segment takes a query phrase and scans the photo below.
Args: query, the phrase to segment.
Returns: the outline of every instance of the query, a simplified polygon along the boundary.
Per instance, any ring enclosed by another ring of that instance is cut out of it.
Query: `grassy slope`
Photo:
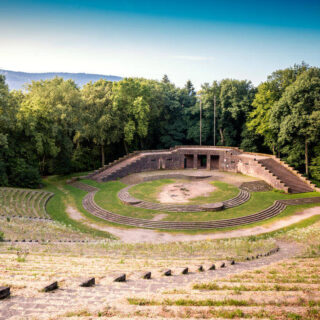
[[[56,194],[48,201],[46,208],[48,213],[53,219],[74,229],[84,233],[89,233],[92,235],[107,238],[114,238],[111,234],[88,227],[79,222],[72,219],[67,215],[66,211],[67,203],[75,207],[80,211],[91,218],[96,219],[93,216],[85,211],[82,206],[82,200],[86,193],[84,191],[77,189],[65,184],[66,177],[50,176],[43,181],[45,185],[45,189]]]
[[[162,188],[166,185],[174,183],[178,183],[185,182],[184,180],[160,179],[161,180],[150,181],[139,184],[135,186],[130,189],[130,194],[138,199],[154,202],[158,202],[157,197]],[[232,185],[222,182],[218,181],[214,181],[210,182],[218,189],[207,196],[201,196],[191,199],[188,203],[192,204],[196,204],[211,203],[222,201],[235,197],[238,193],[239,189]]]

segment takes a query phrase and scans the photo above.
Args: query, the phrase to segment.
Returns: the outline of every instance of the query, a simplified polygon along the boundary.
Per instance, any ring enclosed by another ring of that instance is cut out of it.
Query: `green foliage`
[[[264,144],[274,153],[280,149],[277,146],[277,131],[272,129],[270,119],[271,111],[276,102],[280,99],[286,88],[294,82],[298,76],[305,71],[308,67],[306,64],[302,63],[301,65],[294,65],[294,67],[275,71],[269,76],[267,81],[258,86],[258,90],[252,103],[253,109],[249,116],[247,124],[248,129],[264,138]]]
[[[310,171],[313,178],[319,181],[320,181],[320,146],[316,146],[314,149],[314,157],[311,162]]]
[[[22,187],[27,188],[38,188],[41,182],[41,178],[39,174],[39,171],[34,167],[26,163],[24,159],[15,159],[12,163],[12,165],[10,175],[10,180],[11,184]]]
[[[283,157],[292,165],[308,173],[309,165],[311,177],[319,181],[320,92],[319,68],[311,68],[303,63],[289,68],[273,72],[264,83],[254,88],[250,81],[229,79],[203,84],[198,94],[189,79],[183,88],[176,87],[165,75],[161,81],[149,80],[141,78],[126,78],[118,82],[111,82],[103,80],[87,84],[80,90],[71,79],[66,81],[61,78],[33,82],[26,87],[27,92],[15,91],[9,92],[4,76],[0,76],[0,185],[11,186],[37,186],[39,182],[39,175],[64,174],[95,169],[133,150],[170,148],[176,145],[199,144],[200,97],[202,106],[202,144],[212,146],[215,133],[217,145],[238,146],[247,151],[273,153]],[[213,118],[214,97],[216,97],[216,129],[214,133]]]
[[[279,101],[273,107],[270,116],[270,127],[278,133],[278,137],[277,141],[288,158],[289,163],[294,163],[297,167],[305,165],[305,170],[308,174],[308,160],[309,147],[317,146],[319,142],[320,132],[320,69],[316,68],[310,68],[301,74],[294,83],[287,87]]]

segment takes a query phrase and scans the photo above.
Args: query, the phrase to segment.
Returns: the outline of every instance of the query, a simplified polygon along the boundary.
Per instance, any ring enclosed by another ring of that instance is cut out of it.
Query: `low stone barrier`
[[[125,282],[126,280],[126,274],[123,274],[119,276],[114,279],[114,282]]]
[[[56,281],[44,287],[42,291],[44,292],[48,292],[53,291],[57,289],[58,289],[58,282]]]
[[[80,287],[90,287],[95,285],[95,278],[93,278],[95,277],[91,278],[85,281],[80,284]]]
[[[0,287],[0,299],[4,299],[10,296],[10,287]]]

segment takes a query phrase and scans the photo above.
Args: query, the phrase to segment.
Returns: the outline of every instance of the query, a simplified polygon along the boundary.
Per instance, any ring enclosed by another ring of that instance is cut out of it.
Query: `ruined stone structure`
[[[130,174],[139,172],[164,169],[168,170],[175,169],[201,169],[226,171],[242,173],[260,178],[264,180],[274,188],[282,190],[286,192],[295,193],[315,191],[316,187],[310,181],[305,178],[295,170],[273,155],[243,152],[241,149],[234,147],[192,146],[179,146],[166,150],[142,151],[132,153],[97,170],[87,177],[101,182],[118,179]]]

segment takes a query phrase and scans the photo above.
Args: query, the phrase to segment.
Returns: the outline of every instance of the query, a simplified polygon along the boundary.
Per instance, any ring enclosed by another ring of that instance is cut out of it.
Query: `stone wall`
[[[221,171],[237,172],[257,177],[264,180],[273,187],[288,192],[288,187],[276,176],[259,163],[258,160],[274,157],[270,155],[254,153],[247,153],[237,148],[229,147],[193,146],[181,146],[165,150],[143,151],[134,153],[124,158],[123,161],[116,161],[114,165],[108,166],[109,170],[107,174],[103,176],[103,170],[100,169],[98,181],[107,181],[114,180],[121,178],[130,174],[145,171],[162,170],[195,169],[200,169],[200,164],[199,156],[206,156],[206,170],[217,169]],[[210,160],[214,155],[214,160]],[[94,175],[90,176],[95,179]]]

